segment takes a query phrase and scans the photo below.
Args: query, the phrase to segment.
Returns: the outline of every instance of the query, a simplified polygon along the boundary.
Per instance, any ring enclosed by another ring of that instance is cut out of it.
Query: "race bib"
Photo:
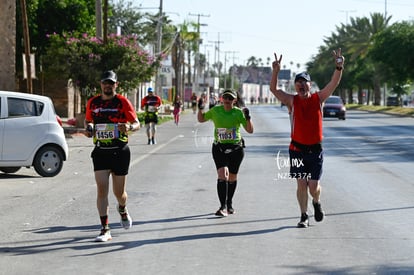
[[[147,111],[150,112],[156,112],[157,111],[157,107],[155,106],[148,106],[148,107]]]
[[[235,140],[236,138],[236,129],[234,128],[217,128],[218,141],[219,140],[223,141],[226,140]]]
[[[107,124],[96,124],[95,127],[95,135],[96,139],[101,140],[115,139],[119,138],[118,124],[109,123]]]

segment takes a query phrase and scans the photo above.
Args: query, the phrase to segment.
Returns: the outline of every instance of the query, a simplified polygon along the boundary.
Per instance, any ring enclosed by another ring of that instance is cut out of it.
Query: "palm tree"
[[[173,65],[175,69],[176,75],[176,90],[179,95],[184,99],[184,94],[183,94],[185,82],[185,70],[187,67],[187,83],[190,84],[191,82],[191,54],[194,49],[195,45],[195,41],[199,42],[199,34],[196,32],[190,31],[190,27],[195,25],[192,23],[185,22],[178,26],[178,30],[174,41],[175,41],[173,49]],[[187,53],[187,63],[185,63],[185,53]]]
[[[347,28],[346,41],[345,45],[347,49],[347,52],[351,54],[350,61],[358,64],[362,64],[364,68],[356,69],[360,72],[364,72],[364,74],[369,74],[369,76],[364,76],[363,78],[372,80],[371,84],[374,92],[374,105],[380,105],[381,99],[381,81],[385,81],[381,77],[378,66],[375,66],[375,62],[369,59],[367,55],[370,47],[372,44],[374,35],[382,31],[387,27],[391,17],[385,18],[381,13],[372,13],[370,20],[367,18],[357,18],[355,19],[351,18],[351,24]]]

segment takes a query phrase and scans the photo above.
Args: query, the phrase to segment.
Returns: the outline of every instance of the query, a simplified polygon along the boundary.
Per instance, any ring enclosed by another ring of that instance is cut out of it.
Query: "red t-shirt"
[[[313,93],[311,97],[303,99],[298,96],[294,96],[292,114],[292,123],[291,138],[295,141],[305,145],[311,145],[316,144],[321,142],[323,138],[322,127],[322,120],[323,116],[321,108],[322,108],[320,100],[318,93]]]
[[[86,108],[86,112],[85,117],[86,121],[90,121],[95,124],[102,123],[121,123],[132,122],[137,120],[137,116],[133,106],[131,102],[125,97],[117,93],[112,99],[108,100],[103,100],[101,95],[94,96],[88,100]]]
[[[159,107],[162,103],[162,101],[160,97],[156,95],[151,96],[147,95],[141,101],[141,108],[145,108],[146,112],[147,111],[147,107],[150,106]]]
[[[103,100],[101,95],[95,96],[89,99],[86,106],[85,120],[94,124],[111,124],[133,122],[137,121],[137,116],[134,108],[131,102],[125,97],[121,95],[117,94],[111,99],[107,100]],[[116,132],[119,133],[118,137],[116,133],[115,137],[102,138],[99,140],[101,144],[115,144],[115,142],[126,143],[128,142],[128,135],[125,133]],[[98,137],[94,136],[94,143],[97,143],[97,138]]]

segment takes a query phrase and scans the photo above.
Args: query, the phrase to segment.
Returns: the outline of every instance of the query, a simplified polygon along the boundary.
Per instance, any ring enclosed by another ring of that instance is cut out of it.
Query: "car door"
[[[47,124],[41,122],[41,117],[37,110],[37,103],[35,100],[13,97],[7,97],[7,116],[4,120],[3,154],[3,160],[10,161],[24,161],[32,158],[42,139],[43,134],[47,131]]]

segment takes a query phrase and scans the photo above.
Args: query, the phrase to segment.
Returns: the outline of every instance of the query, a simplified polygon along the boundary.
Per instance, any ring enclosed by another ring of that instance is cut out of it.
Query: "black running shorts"
[[[229,172],[233,174],[237,174],[242,161],[244,157],[244,148],[240,145],[227,144],[223,144],[217,143],[218,144],[213,144],[212,149],[212,153],[215,164],[217,169],[224,167],[228,167]]]
[[[131,154],[128,145],[125,145],[121,148],[116,148],[114,149],[95,147],[91,154],[93,161],[94,171],[105,170],[110,170],[116,175],[120,176],[128,174],[129,167]]]
[[[323,149],[319,152],[315,152],[307,153],[302,152],[293,150],[289,150],[290,160],[290,177],[293,178],[299,178],[297,179],[303,178],[315,180],[320,180],[322,175],[323,157]]]

